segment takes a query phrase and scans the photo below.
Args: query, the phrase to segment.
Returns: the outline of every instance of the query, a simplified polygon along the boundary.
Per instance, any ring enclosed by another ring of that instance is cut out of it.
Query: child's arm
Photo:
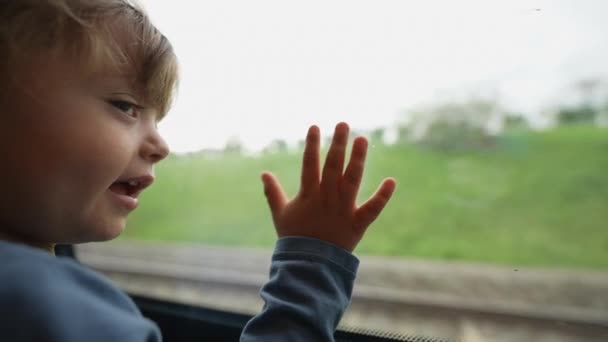
[[[309,129],[304,153],[300,191],[290,202],[276,178],[271,173],[263,173],[262,180],[276,230],[279,237],[273,257],[269,282],[263,287],[261,295],[265,302],[264,309],[245,326],[240,341],[333,341],[333,334],[343,313],[350,301],[358,260],[351,254],[369,226],[378,216],[390,198],[396,186],[394,179],[385,179],[375,194],[362,205],[357,208],[356,199],[363,172],[368,141],[361,137],[355,139],[349,163],[344,172],[344,162],[349,129],[347,124],[339,123],[336,128],[322,174],[320,170],[320,132],[315,125]]]

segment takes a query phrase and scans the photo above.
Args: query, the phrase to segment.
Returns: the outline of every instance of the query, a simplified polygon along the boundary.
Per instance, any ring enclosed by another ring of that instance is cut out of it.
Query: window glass
[[[320,125],[325,147],[337,121],[348,121],[355,136],[366,135],[370,146],[359,204],[371,195],[384,177],[393,176],[399,185],[392,199],[355,251],[361,262],[352,304],[342,320],[343,326],[472,341],[605,341],[608,337],[608,85],[608,1],[576,1],[169,1],[142,1],[157,26],[170,38],[180,61],[182,80],[174,107],[159,127],[174,153],[156,168],[157,182],[141,196],[140,207],[131,215],[124,236],[112,242],[79,246],[79,257],[113,277],[125,289],[166,299],[247,313],[257,313],[262,305],[257,293],[267,276],[270,257],[276,237],[260,181],[263,170],[275,173],[291,197],[298,189],[304,135],[310,124]]]

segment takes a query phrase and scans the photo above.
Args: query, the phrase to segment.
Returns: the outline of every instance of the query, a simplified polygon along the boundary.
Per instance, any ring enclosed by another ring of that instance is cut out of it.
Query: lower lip
[[[138,204],[138,199],[125,195],[115,193],[111,191],[109,191],[114,198],[116,198],[119,203],[126,208],[130,210],[133,210],[137,208]]]

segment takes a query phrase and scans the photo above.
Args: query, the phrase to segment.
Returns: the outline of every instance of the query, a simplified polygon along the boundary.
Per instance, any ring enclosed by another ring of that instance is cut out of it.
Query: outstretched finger
[[[376,219],[390,199],[396,187],[396,182],[392,177],[384,180],[378,189],[371,198],[367,200],[364,204],[355,211],[354,218],[354,228],[360,232],[364,232],[371,223]]]
[[[317,126],[314,125],[309,128],[306,140],[305,150],[303,156],[301,180],[300,195],[306,196],[319,186],[320,178],[320,163],[319,159],[320,149],[320,132]]]
[[[341,202],[345,205],[343,209],[351,212],[356,205],[356,199],[362,179],[367,151],[367,140],[363,137],[357,137],[353,143],[350,159],[340,185],[341,187],[341,196],[342,194]]]
[[[261,177],[264,185],[264,192],[273,217],[274,218],[277,213],[281,211],[286,204],[288,199],[285,193],[276,177],[272,174],[268,172],[264,172]]]
[[[332,202],[337,201],[338,193],[338,184],[343,173],[346,145],[347,145],[349,130],[348,124],[344,122],[339,122],[336,126],[331,144],[327,154],[324,166],[320,188],[323,196],[327,201]]]

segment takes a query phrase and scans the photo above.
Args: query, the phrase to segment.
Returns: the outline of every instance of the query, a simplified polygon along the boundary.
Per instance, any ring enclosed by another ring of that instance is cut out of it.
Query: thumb
[[[261,177],[262,181],[264,185],[264,193],[267,199],[268,204],[272,213],[273,217],[286,205],[287,201],[287,197],[282,188],[277,178],[272,174],[268,172],[264,172]]]

